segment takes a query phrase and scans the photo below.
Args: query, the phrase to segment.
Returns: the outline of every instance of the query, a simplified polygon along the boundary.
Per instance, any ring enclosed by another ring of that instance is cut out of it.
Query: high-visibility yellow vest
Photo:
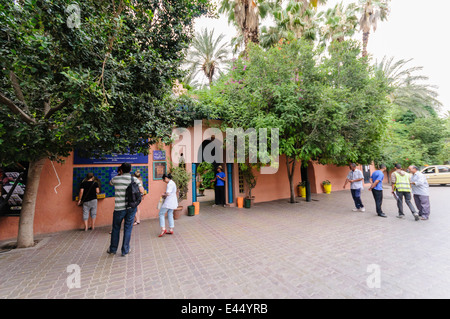
[[[406,172],[403,176],[395,172],[396,177],[395,188],[397,191],[402,192],[411,192],[410,179],[408,172],[407,174]]]

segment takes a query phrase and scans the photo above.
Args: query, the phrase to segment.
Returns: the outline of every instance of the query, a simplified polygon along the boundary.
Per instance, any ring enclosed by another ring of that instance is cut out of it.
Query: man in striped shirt
[[[114,211],[110,246],[107,252],[110,254],[115,254],[118,248],[120,236],[120,230],[123,219],[124,221],[124,232],[122,248],[122,256],[126,255],[131,251],[129,246],[133,224],[137,208],[127,208],[125,198],[126,189],[130,185],[132,177],[138,185],[141,193],[144,194],[144,189],[142,183],[135,177],[130,174],[131,170],[131,163],[123,163],[118,169],[118,175],[112,178],[109,184],[115,188],[115,207]]]

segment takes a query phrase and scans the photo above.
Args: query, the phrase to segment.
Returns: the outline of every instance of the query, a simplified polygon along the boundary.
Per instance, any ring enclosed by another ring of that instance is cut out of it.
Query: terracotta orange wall
[[[55,171],[51,162],[47,161],[42,171],[37,198],[34,223],[34,233],[38,234],[83,228],[82,209],[72,199],[73,167],[100,166],[107,166],[116,167],[120,166],[116,164],[110,165],[101,164],[77,165],[73,165],[73,155],[70,155],[63,164],[53,163]],[[160,180],[153,180],[153,166],[152,155],[150,152],[148,165],[149,175],[149,193],[145,196],[141,205],[139,206],[141,219],[154,218],[158,217],[157,203],[161,194],[166,190],[166,184]],[[96,226],[104,226],[111,225],[114,208],[114,197],[99,199],[97,213]],[[19,217],[0,217],[0,240],[8,239],[17,237]],[[164,149],[169,163],[170,155],[170,147],[165,145]],[[135,164],[140,166],[144,166],[147,164]],[[58,186],[58,176],[61,184]],[[150,151],[155,150],[153,146]],[[190,173],[191,168],[187,167]],[[187,207],[183,208],[186,212]],[[191,192],[188,197],[192,196]]]
[[[332,191],[337,191],[344,190],[343,186],[349,171],[350,170],[348,166],[322,165],[317,163],[313,163],[315,178],[315,185],[316,193],[324,193],[324,191],[321,183],[325,180],[329,180],[332,185]],[[372,164],[370,167],[370,175],[375,171],[375,166]],[[363,171],[362,165],[358,165],[357,168],[362,171]],[[345,189],[350,189],[350,185],[348,183]],[[365,184],[365,187],[371,185],[369,184]],[[310,181],[313,183],[313,180]]]
[[[290,196],[289,181],[287,173],[286,160],[284,155],[279,157],[279,168],[276,174],[262,174],[254,170],[257,180],[256,187],[252,191],[252,196],[255,196],[255,203],[259,202],[263,202],[270,201],[283,198],[289,198]],[[300,180],[300,166],[297,162],[294,174],[294,188]],[[236,171],[236,180],[238,177],[238,171]],[[296,196],[298,191],[295,188]]]
[[[255,172],[257,177],[257,185],[252,191],[252,196],[255,196],[255,202],[262,202],[275,200],[290,197],[289,182],[287,174],[286,162],[284,156],[280,156],[280,166],[277,174],[265,175]],[[308,177],[311,184],[311,193],[324,193],[324,192],[321,182],[328,179],[332,185],[332,191],[341,191],[349,170],[348,166],[323,165],[316,163],[310,163],[308,170]],[[301,162],[297,162],[294,174],[294,179],[295,193],[297,197],[297,184],[301,181],[300,166]],[[370,165],[370,172],[372,173],[375,169],[374,165]],[[238,184],[237,177],[237,169],[236,172],[234,185]],[[235,186],[236,194],[238,194],[238,187]],[[350,188],[350,184],[347,184],[346,189]],[[362,171],[362,165],[357,167]],[[366,184],[365,187],[367,187],[371,184]]]

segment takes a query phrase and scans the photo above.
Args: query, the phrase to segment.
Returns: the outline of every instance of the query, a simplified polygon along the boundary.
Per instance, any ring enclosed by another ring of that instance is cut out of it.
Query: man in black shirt
[[[78,205],[83,206],[83,219],[85,226],[85,231],[89,230],[88,229],[88,223],[89,215],[91,215],[92,224],[91,228],[95,230],[95,222],[97,210],[97,194],[100,192],[98,183],[94,179],[93,173],[88,173],[86,177],[82,183],[80,189]]]

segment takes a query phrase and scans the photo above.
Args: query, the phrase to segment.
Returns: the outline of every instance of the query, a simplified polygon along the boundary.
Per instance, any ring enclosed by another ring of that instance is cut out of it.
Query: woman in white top
[[[173,234],[174,224],[173,211],[178,207],[177,192],[177,188],[175,183],[172,179],[171,174],[164,174],[162,178],[165,183],[167,183],[166,192],[161,195],[165,198],[163,205],[161,207],[159,214],[159,218],[160,222],[161,230],[159,237],[161,237],[165,234]],[[166,230],[165,225],[165,215],[167,211],[169,226],[169,231]]]

